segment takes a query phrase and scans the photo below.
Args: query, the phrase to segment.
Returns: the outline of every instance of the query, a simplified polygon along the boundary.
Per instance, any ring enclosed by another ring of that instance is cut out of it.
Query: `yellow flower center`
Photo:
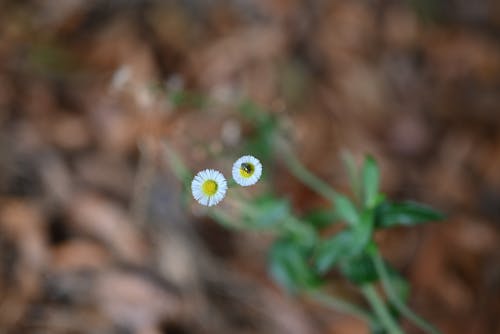
[[[241,176],[245,178],[248,178],[252,176],[255,170],[255,168],[253,164],[249,163],[242,163],[239,170]]]
[[[218,189],[218,184],[213,180],[206,180],[202,185],[202,190],[204,194],[208,196],[212,196],[215,195]]]

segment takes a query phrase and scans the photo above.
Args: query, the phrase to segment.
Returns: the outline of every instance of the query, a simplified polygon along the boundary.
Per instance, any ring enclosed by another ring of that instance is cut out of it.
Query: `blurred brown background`
[[[226,168],[241,150],[242,142],[257,130],[235,111],[236,102],[248,97],[266,109],[293,135],[290,139],[303,162],[329,183],[347,189],[338,154],[346,148],[358,156],[370,151],[381,164],[384,191],[396,199],[414,199],[431,204],[449,214],[446,222],[385,232],[376,236],[387,258],[413,283],[410,305],[446,333],[500,333],[500,2],[492,0],[325,1],[273,0],[187,0],[183,1],[108,0],[0,1],[0,333],[367,333],[368,329],[357,320],[285,295],[266,277],[265,254],[269,236],[227,231],[201,215],[200,208],[190,200],[182,206],[182,189],[165,160],[162,141],[168,141],[194,170],[211,167]],[[270,186],[279,194],[292,200],[297,213],[326,203],[291,177],[279,163],[264,166]],[[405,323],[408,334],[419,331]]]

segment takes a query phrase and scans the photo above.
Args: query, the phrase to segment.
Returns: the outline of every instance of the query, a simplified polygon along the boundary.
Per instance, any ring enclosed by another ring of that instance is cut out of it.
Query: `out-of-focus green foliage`
[[[396,334],[402,333],[394,319],[404,315],[420,327],[433,334],[438,333],[434,328],[407,308],[404,302],[409,296],[409,284],[399,273],[382,259],[374,239],[374,232],[378,229],[390,228],[397,225],[410,226],[443,219],[443,215],[430,207],[412,202],[393,203],[380,190],[380,170],[374,158],[368,155],[359,169],[350,155],[345,155],[344,159],[354,197],[350,198],[337,192],[306,169],[292,153],[282,155],[282,159],[292,159],[287,165],[291,173],[331,202],[331,207],[314,210],[302,216],[296,214],[288,200],[271,193],[251,199],[238,199],[238,213],[232,218],[221,209],[213,209],[211,216],[227,227],[271,232],[276,238],[268,253],[269,273],[278,284],[291,293],[318,291],[331,271],[338,271],[351,282],[358,286],[370,303],[376,316],[369,324],[376,333],[386,331]],[[250,101],[244,101],[238,108],[244,119],[252,124],[253,136],[246,141],[245,150],[262,158],[264,163],[268,162],[276,148],[274,144],[279,134],[278,124],[275,117]],[[388,306],[380,299],[372,284],[381,281],[390,302]],[[335,303],[345,310],[365,317],[365,311],[344,301]],[[332,234],[327,228],[336,223],[336,232]]]
[[[377,198],[379,187],[379,181],[380,175],[378,167],[375,161],[372,157],[368,156],[365,158],[365,162],[362,169],[362,176],[363,193],[362,191],[364,207],[368,208],[372,208],[375,206]]]
[[[170,102],[177,108],[189,108],[202,109],[208,106],[209,102],[205,96],[201,94],[195,92],[184,90],[175,90],[170,92],[168,97]]]
[[[410,226],[425,223],[431,221],[438,221],[444,219],[444,215],[441,213],[425,205],[408,201],[406,202],[396,203],[385,201],[378,206],[376,210],[376,218],[375,223],[378,228],[384,228],[399,225]]]
[[[359,224],[360,220],[358,211],[353,203],[345,196],[341,195],[337,195],[335,199],[335,208],[337,211],[338,217],[343,220],[347,223],[352,226]]]
[[[251,202],[251,205],[244,207],[242,211],[245,224],[253,228],[263,229],[276,227],[279,224],[284,222],[291,214],[291,209],[289,201],[271,196],[272,195],[266,195],[258,198]]]
[[[299,292],[303,289],[309,289],[317,287],[321,282],[320,278],[315,272],[311,270],[308,261],[309,254],[311,250],[303,245],[298,239],[290,239],[285,237],[277,240],[272,247],[269,254],[269,269],[272,276],[275,280],[289,291],[294,292]]]
[[[311,211],[304,215],[303,220],[312,225],[316,229],[320,230],[333,224],[339,222],[340,219],[338,213],[333,209],[316,209]]]
[[[238,111],[243,115],[244,119],[252,125],[254,133],[246,142],[245,147],[245,152],[250,152],[266,161],[270,160],[274,149],[274,141],[278,128],[278,122],[274,116],[251,101],[243,101],[238,108]]]

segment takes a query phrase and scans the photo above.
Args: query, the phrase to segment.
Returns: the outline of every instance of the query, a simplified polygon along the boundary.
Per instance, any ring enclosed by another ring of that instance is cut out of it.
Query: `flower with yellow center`
[[[208,169],[199,172],[194,178],[191,184],[192,193],[194,198],[201,204],[207,206],[212,206],[218,204],[225,196],[227,189],[227,184],[226,180],[222,174],[218,171],[212,169]]]
[[[233,164],[232,173],[233,178],[238,185],[245,186],[249,186],[254,184],[260,179],[262,172],[262,165],[258,159],[249,155],[247,155],[240,158]]]

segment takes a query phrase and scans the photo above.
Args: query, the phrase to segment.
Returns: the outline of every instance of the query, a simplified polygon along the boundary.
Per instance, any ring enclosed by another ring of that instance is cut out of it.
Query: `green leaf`
[[[248,100],[244,100],[237,109],[248,122],[250,122],[254,129],[252,134],[245,142],[245,150],[259,156],[265,161],[272,157],[273,149],[274,149],[275,135],[278,128],[278,122],[275,116],[265,109],[259,106],[253,102]]]
[[[259,156],[264,160],[268,160],[272,156],[273,150],[273,145],[276,129],[275,124],[270,122],[259,126],[256,132],[252,137],[248,139],[245,146],[247,151]]]
[[[374,223],[374,217],[373,210],[366,210],[361,213],[360,223],[356,225],[352,228],[352,232],[354,237],[354,242],[353,246],[355,249],[355,253],[357,254],[364,250],[372,238]]]
[[[342,160],[344,164],[344,168],[346,169],[349,179],[351,188],[356,199],[361,197],[361,196],[359,171],[356,164],[355,160],[352,154],[345,150],[342,154]]]
[[[338,263],[338,261],[342,259],[353,255],[353,247],[355,239],[353,233],[349,230],[345,230],[320,243],[315,253],[314,262],[316,269],[321,273],[325,273]]]
[[[279,199],[267,194],[266,196],[260,197],[244,206],[242,210],[244,222],[250,227],[259,229],[270,228],[281,223],[291,215],[291,210],[289,201],[285,199]]]
[[[384,228],[398,225],[411,226],[432,221],[438,221],[443,219],[446,217],[441,213],[428,206],[422,204],[406,201],[408,202],[395,203],[385,202],[378,206],[376,210],[376,228]]]
[[[321,283],[320,279],[316,276],[309,266],[307,260],[309,250],[303,248],[292,240],[286,239],[280,239],[274,243],[270,251],[269,258],[269,270],[271,275],[275,281],[287,290],[291,292],[297,292],[303,289],[315,288]]]
[[[363,203],[366,208],[373,208],[376,204],[377,196],[379,188],[379,170],[377,165],[374,159],[370,156],[366,156],[365,159],[362,171],[362,185]]]
[[[373,228],[373,214],[371,210],[366,210],[361,215],[359,223],[350,228],[338,233],[332,237],[321,242],[317,248],[314,258],[315,268],[321,273],[325,273],[336,265],[339,261],[343,261],[359,255],[363,252],[372,238]]]
[[[340,195],[335,195],[335,207],[337,211],[338,216],[340,219],[345,221],[351,225],[355,225],[358,224],[360,219],[357,210],[355,206],[346,196]]]
[[[313,226],[294,217],[288,200],[277,198],[271,195],[266,195],[257,198],[253,201],[245,203],[241,209],[244,226],[248,228],[257,230],[270,229],[282,235],[286,235],[290,239],[299,244],[311,247],[315,245],[317,240],[317,233]]]
[[[315,247],[317,240],[317,234],[315,230],[310,226],[303,223],[298,223],[294,224],[287,224],[287,231],[292,238],[302,245],[309,248]]]
[[[317,229],[321,229],[337,222],[338,220],[338,215],[334,210],[330,209],[318,209],[310,212],[304,216],[303,220],[307,222]]]
[[[341,272],[351,281],[356,284],[360,285],[369,283],[374,282],[378,280],[378,276],[373,262],[367,254],[363,254],[359,256],[341,262],[340,267]]]

